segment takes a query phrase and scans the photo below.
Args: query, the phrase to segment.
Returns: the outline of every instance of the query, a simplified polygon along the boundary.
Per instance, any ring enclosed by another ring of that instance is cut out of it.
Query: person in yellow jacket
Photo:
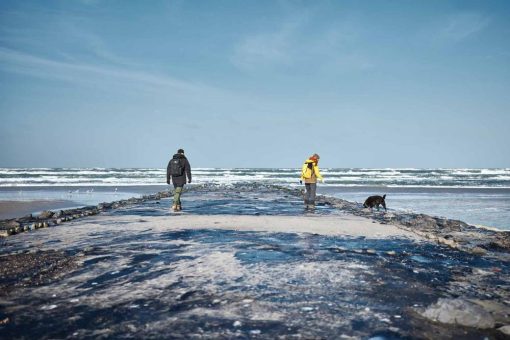
[[[314,208],[315,206],[316,189],[317,185],[317,180],[323,182],[323,177],[321,176],[318,164],[320,158],[318,154],[314,154],[305,161],[303,165],[302,170],[300,181],[300,185],[304,181],[306,190],[304,198],[304,203],[307,208]]]

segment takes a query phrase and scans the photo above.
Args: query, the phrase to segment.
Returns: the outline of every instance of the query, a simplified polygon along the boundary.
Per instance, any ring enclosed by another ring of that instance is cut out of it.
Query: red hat
[[[320,158],[321,157],[317,154],[313,154],[309,159],[315,162],[315,163],[319,163],[318,162]]]

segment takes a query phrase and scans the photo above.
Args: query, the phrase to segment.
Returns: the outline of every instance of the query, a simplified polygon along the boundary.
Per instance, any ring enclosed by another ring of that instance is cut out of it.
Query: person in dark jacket
[[[190,164],[184,154],[184,150],[180,148],[177,152],[169,162],[167,168],[167,184],[170,184],[170,177],[175,190],[174,193],[174,199],[172,208],[174,211],[178,211],[182,210],[181,204],[181,200],[180,200],[183,188],[186,183],[186,176],[190,184],[192,179],[191,173],[191,169]]]

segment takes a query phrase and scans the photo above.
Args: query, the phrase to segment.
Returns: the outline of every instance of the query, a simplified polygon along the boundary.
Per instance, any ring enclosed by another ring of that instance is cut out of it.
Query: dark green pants
[[[182,186],[176,186],[174,192],[174,203],[172,204],[179,206],[181,205],[181,200],[180,200],[183,188]]]

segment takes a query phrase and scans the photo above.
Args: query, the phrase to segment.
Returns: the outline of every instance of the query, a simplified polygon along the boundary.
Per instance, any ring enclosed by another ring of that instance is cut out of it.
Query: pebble
[[[499,328],[498,327],[498,331],[502,332],[503,334],[510,335],[510,325],[506,325],[504,326],[503,326]]]
[[[473,273],[477,275],[483,276],[494,275],[494,272],[484,270],[479,268],[475,268],[474,270],[473,268]]]
[[[46,305],[41,307],[42,310],[51,310],[57,308],[58,306],[54,304],[55,305]]]
[[[236,321],[233,323],[233,327],[241,327],[242,325],[242,323],[241,322],[237,320],[238,321]]]
[[[312,307],[302,307],[301,310],[305,312],[309,312],[314,310],[314,308]]]
[[[257,329],[258,330],[252,330],[251,329],[250,334],[254,335],[258,335],[261,334],[261,331]]]
[[[488,251],[483,248],[477,246],[471,249],[471,253],[477,255],[485,255],[487,252]]]

